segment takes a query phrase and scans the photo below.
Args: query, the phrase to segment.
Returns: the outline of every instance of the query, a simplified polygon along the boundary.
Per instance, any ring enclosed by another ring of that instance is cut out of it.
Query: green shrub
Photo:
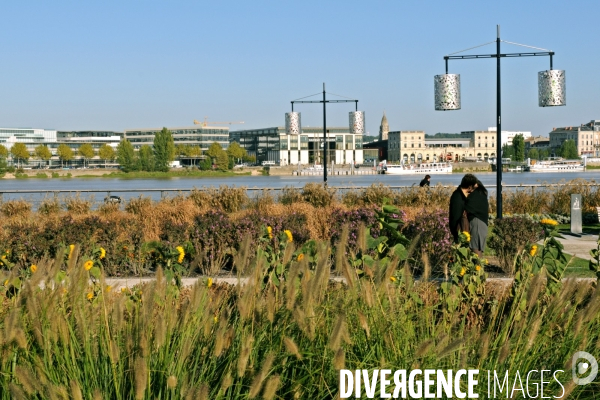
[[[528,244],[534,243],[543,238],[543,229],[539,222],[534,221],[530,218],[519,216],[505,217],[499,220],[494,220],[492,235],[488,240],[488,245],[495,253],[504,272],[511,275],[514,274],[514,258],[524,250]]]

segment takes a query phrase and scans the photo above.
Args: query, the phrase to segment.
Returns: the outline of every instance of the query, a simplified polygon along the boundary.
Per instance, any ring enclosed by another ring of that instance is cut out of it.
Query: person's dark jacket
[[[489,204],[487,195],[480,189],[475,189],[469,196],[465,203],[465,208],[467,212],[468,220],[472,221],[474,217],[475,217],[482,221],[488,226],[489,208]]]
[[[450,231],[454,237],[454,241],[458,241],[458,234],[457,227],[462,217],[463,212],[465,208],[466,197],[459,186],[452,194],[450,199],[449,214],[449,225]]]
[[[430,181],[429,181],[425,178],[423,179],[422,179],[420,183],[420,187],[429,186],[430,186]]]

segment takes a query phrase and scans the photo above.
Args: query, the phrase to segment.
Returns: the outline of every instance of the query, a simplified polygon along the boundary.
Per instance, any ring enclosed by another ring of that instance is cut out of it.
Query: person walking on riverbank
[[[482,256],[485,249],[485,246],[488,233],[488,223],[489,211],[488,192],[487,190],[481,181],[477,180],[477,185],[475,189],[468,197],[465,204],[470,230],[470,246],[473,251],[480,256]]]
[[[467,196],[475,190],[478,179],[472,174],[467,174],[462,178],[461,183],[451,195],[449,207],[449,229],[454,238],[454,242],[458,242],[458,236],[460,231],[469,231],[467,216],[465,210],[465,203],[467,199]]]
[[[421,181],[420,183],[420,187],[425,187],[425,186],[429,187],[430,185],[430,179],[431,179],[430,175],[426,175]]]

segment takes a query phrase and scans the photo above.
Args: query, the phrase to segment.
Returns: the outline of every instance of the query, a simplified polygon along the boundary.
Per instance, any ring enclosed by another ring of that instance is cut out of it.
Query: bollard
[[[578,194],[571,194],[571,219],[570,223],[571,227],[571,234],[581,236],[582,232],[582,220],[581,199],[582,195]]]

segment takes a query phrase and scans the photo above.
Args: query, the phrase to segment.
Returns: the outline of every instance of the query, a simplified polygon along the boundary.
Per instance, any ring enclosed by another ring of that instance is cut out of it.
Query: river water
[[[163,190],[171,192],[179,190],[186,191],[196,188],[217,188],[222,185],[238,187],[280,189],[286,187],[302,188],[308,182],[323,183],[323,176],[244,176],[235,177],[201,178],[130,179],[118,178],[76,178],[22,179],[0,180],[0,192],[16,190],[25,191],[31,190],[48,192],[43,194],[23,193],[3,193],[3,201],[20,198],[37,203],[44,197],[55,191],[103,191],[99,193],[82,193],[81,197],[93,197],[97,201],[103,199],[108,192],[126,199],[143,194],[157,200],[162,196],[160,191],[151,192],[150,190]],[[549,183],[558,183],[575,179],[584,179],[590,182],[600,182],[600,169],[582,172],[546,173],[503,173],[503,185],[531,185]],[[409,176],[387,175],[355,175],[353,176],[328,176],[328,184],[332,187],[365,187],[379,183],[390,186],[406,186],[417,185],[423,177],[419,175]],[[459,184],[463,174],[454,173],[445,175],[432,175],[431,185],[441,184],[454,186]],[[496,172],[476,173],[476,175],[493,193],[496,183]],[[148,190],[148,193],[130,191],[141,191]]]

